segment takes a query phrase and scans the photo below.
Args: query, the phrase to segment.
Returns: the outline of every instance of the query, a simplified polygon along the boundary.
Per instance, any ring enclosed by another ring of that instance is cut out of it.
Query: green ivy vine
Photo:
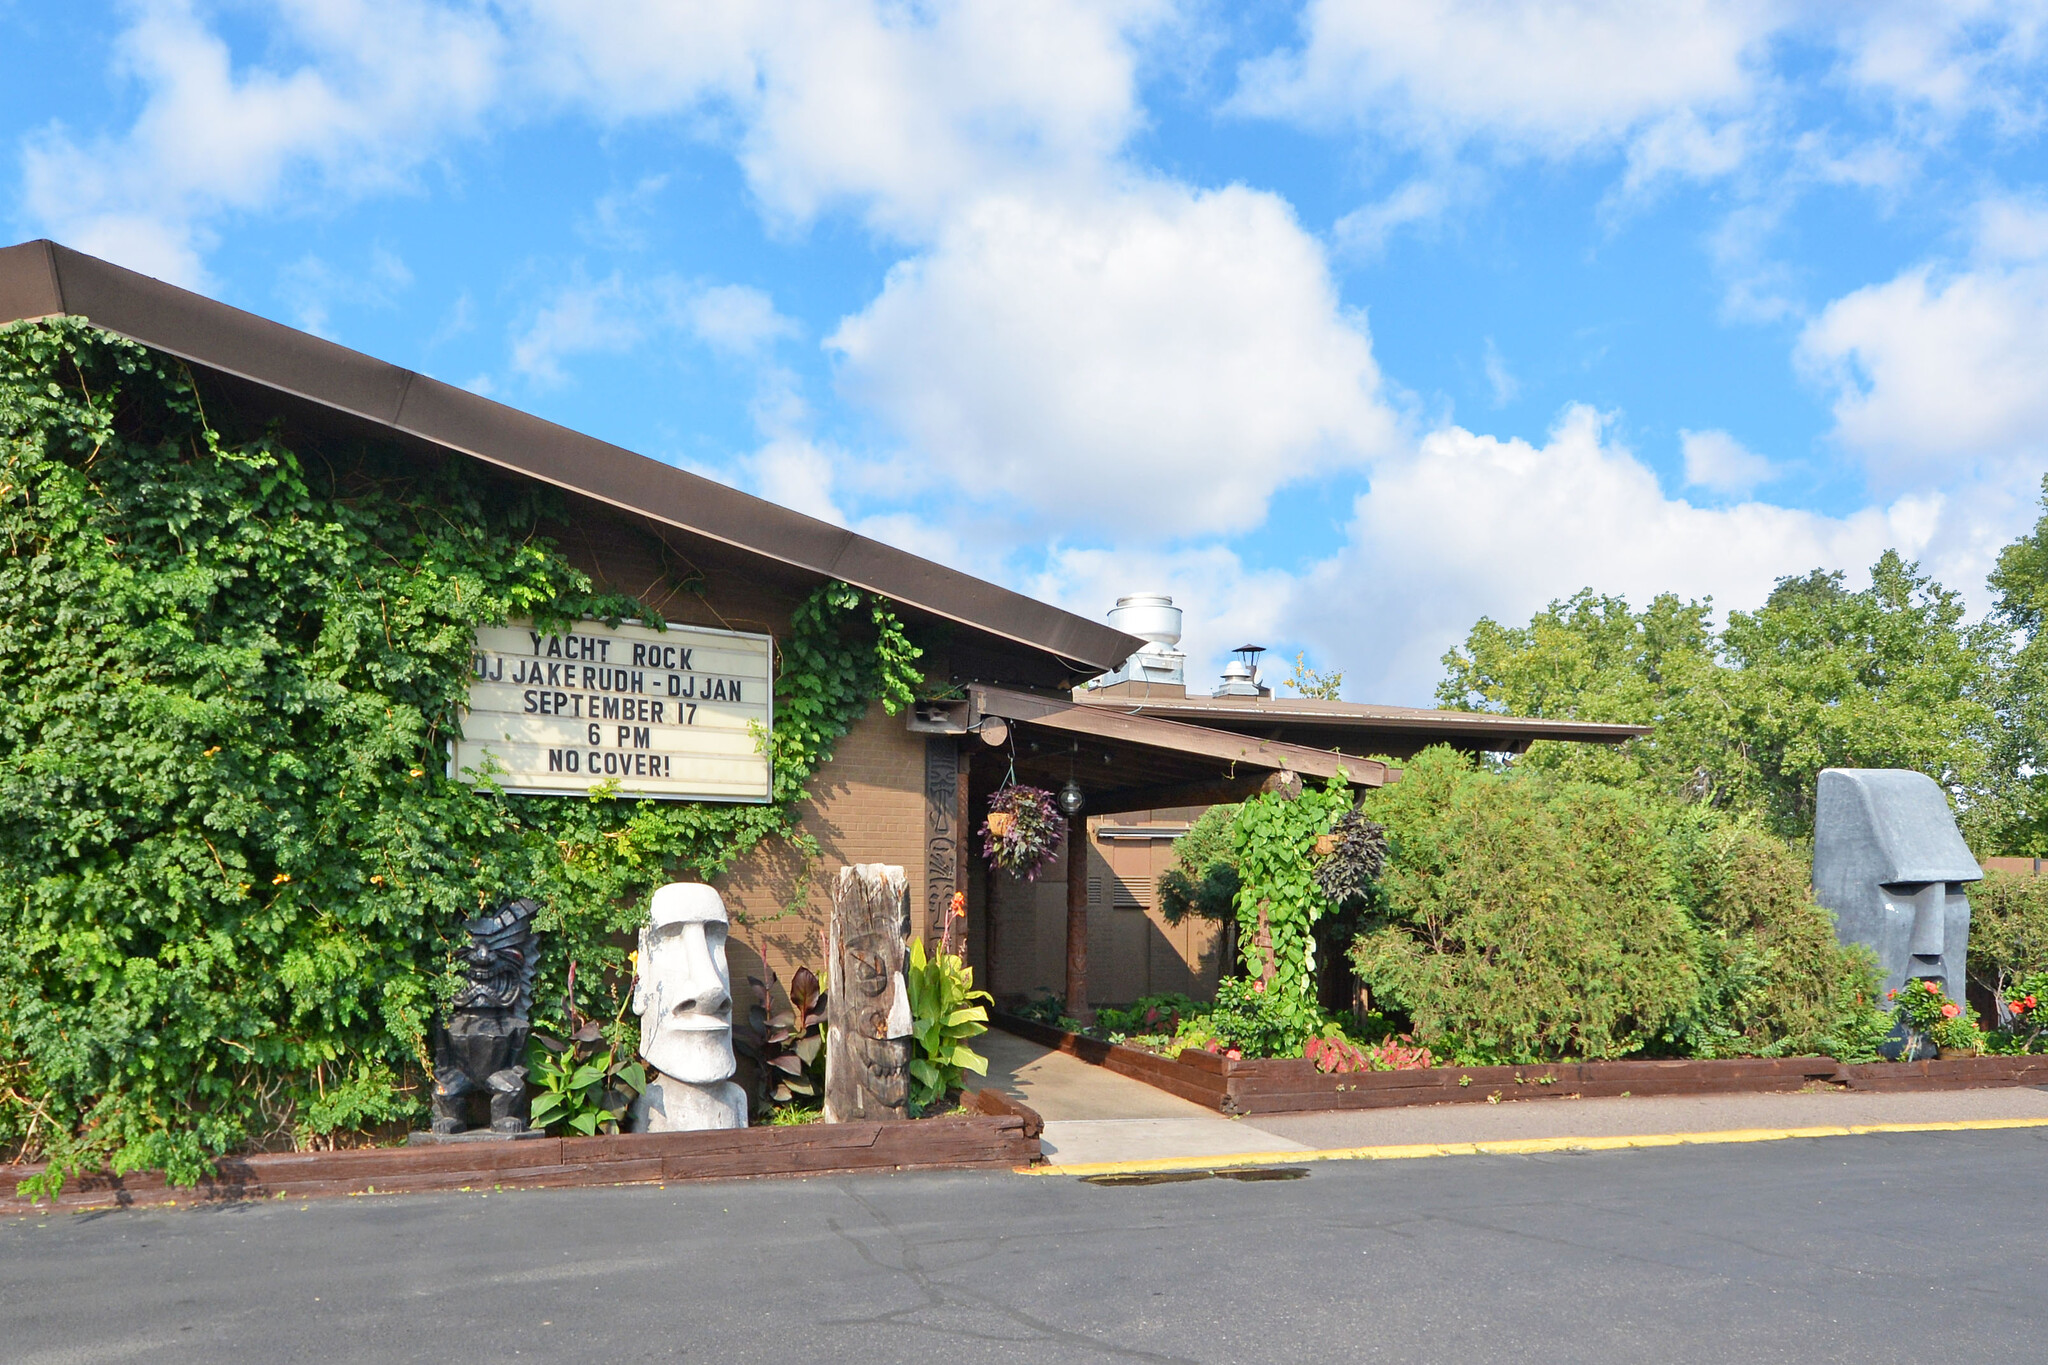
[[[1263,984],[1269,1010],[1293,1024],[1309,1029],[1322,1021],[1315,990],[1314,929],[1316,922],[1335,908],[1316,881],[1314,845],[1353,805],[1353,794],[1341,780],[1333,779],[1324,789],[1309,788],[1293,799],[1271,792],[1242,803],[1231,820],[1231,835],[1239,880],[1235,902],[1240,956],[1248,979]]]
[[[806,782],[875,699],[896,711],[919,685],[918,650],[884,602],[831,583],[799,605],[779,652],[770,805],[516,797],[444,776],[478,625],[658,616],[633,598],[597,592],[544,532],[565,510],[549,492],[503,483],[465,460],[430,461],[369,441],[321,441],[286,450],[276,431],[247,421],[178,362],[69,318],[0,327],[0,1022],[0,1159],[49,1159],[42,1192],[99,1163],[196,1180],[210,1155],[243,1148],[345,1142],[420,1114],[427,1029],[464,916],[507,894],[532,895],[545,906],[536,1026],[559,1026],[572,960],[587,1013],[611,1017],[628,977],[624,945],[652,887],[679,877],[713,878],[766,839],[805,841],[795,819]]]

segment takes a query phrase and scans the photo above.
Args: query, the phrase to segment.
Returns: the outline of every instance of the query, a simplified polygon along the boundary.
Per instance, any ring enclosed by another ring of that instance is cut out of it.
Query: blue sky
[[[268,5],[162,0],[60,6],[0,0],[0,98],[10,236],[50,236],[1096,616],[1128,590],[1174,591],[1202,675],[1246,637],[1345,670],[1351,698],[1427,702],[1442,653],[1482,614],[1514,620],[1585,585],[1642,602],[1662,589],[1752,607],[1778,577],[1824,566],[1859,573],[1894,546],[1981,605],[1990,559],[2033,519],[2048,437],[2048,4],[1318,3],[731,4],[290,0]]]

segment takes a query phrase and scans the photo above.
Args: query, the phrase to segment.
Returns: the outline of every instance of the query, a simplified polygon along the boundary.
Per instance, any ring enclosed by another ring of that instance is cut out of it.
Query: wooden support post
[[[1087,999],[1088,899],[1087,877],[1089,856],[1087,816],[1078,812],[1068,817],[1066,841],[1067,852],[1066,991],[1066,1010],[1069,1015],[1084,1022],[1093,1023],[1094,1013]]]

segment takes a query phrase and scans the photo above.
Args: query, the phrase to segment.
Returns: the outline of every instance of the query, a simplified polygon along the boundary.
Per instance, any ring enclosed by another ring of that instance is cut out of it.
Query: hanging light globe
[[[1062,811],[1070,817],[1080,814],[1085,805],[1085,795],[1075,779],[1070,778],[1058,794],[1058,803]]]

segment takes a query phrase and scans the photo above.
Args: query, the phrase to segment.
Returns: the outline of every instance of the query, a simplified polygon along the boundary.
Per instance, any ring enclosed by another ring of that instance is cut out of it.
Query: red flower
[[[1956,1018],[1961,1012],[1960,1007],[1956,1004],[1951,1002],[1943,1005],[1941,1009],[1941,1013],[1944,1018]]]
[[[1933,980],[1923,980],[1922,984],[1928,994],[1940,994],[1940,986]]]
[[[1891,990],[1886,993],[1886,999],[1895,999],[1897,995],[1897,990]]]
[[[2029,1009],[2036,1008],[2036,998],[2031,993],[2025,997],[2023,1004]]]

